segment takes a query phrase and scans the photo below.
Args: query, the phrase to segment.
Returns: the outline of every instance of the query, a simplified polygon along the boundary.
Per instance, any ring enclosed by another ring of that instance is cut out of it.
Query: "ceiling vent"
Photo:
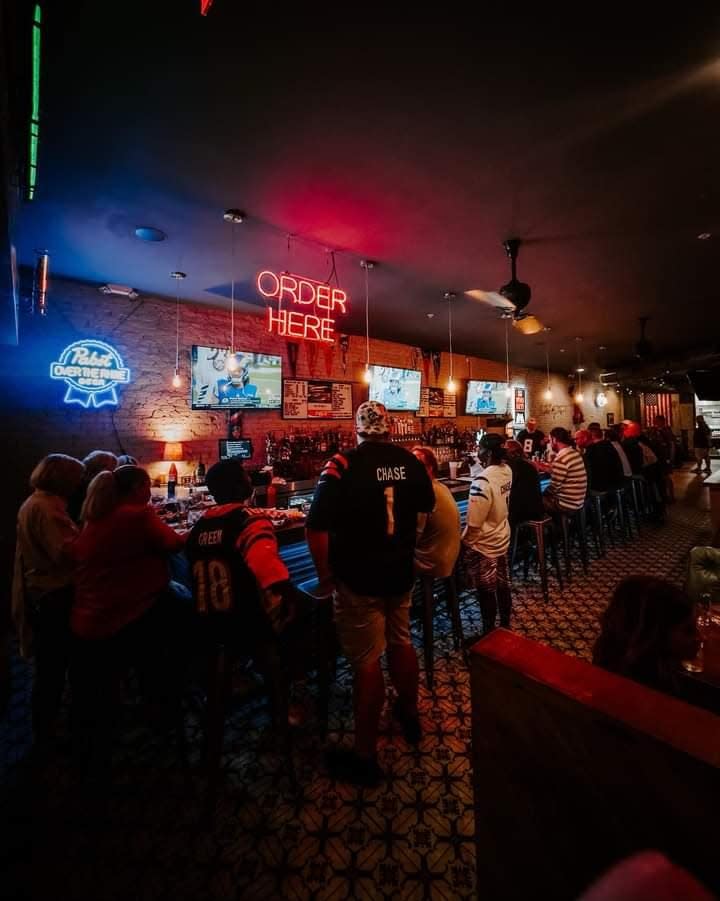
[[[124,297],[128,299],[134,300],[139,297],[139,293],[132,287],[125,285],[108,283],[99,287],[99,291],[104,294],[109,295]]]

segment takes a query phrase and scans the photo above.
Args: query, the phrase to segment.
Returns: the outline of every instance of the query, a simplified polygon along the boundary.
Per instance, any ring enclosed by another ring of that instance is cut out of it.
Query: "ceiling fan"
[[[511,320],[514,327],[524,335],[531,335],[539,333],[545,328],[538,318],[525,310],[531,299],[531,289],[529,285],[517,279],[516,264],[519,248],[522,242],[517,238],[509,238],[502,243],[511,264],[511,280],[497,291],[487,291],[480,289],[472,289],[465,291],[465,295],[497,310],[500,314],[499,318]]]

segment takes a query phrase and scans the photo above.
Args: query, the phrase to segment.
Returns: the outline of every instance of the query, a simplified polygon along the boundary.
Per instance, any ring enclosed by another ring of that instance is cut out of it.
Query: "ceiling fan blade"
[[[514,304],[497,292],[493,291],[486,291],[479,289],[473,289],[463,292],[466,296],[491,306],[497,309],[506,310],[511,312],[515,310]]]
[[[528,336],[537,334],[542,331],[544,327],[540,320],[532,314],[529,314],[521,318],[513,320],[513,327],[518,330],[521,334]]]

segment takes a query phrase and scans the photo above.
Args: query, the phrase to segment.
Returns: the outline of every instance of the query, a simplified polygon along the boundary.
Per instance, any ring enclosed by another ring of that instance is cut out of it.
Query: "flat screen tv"
[[[197,410],[224,410],[281,409],[282,360],[280,356],[240,351],[231,356],[229,349],[203,346],[193,346],[191,356],[191,408]]]
[[[500,413],[505,413],[508,408],[507,383],[479,380],[469,380],[467,386],[466,404],[465,413],[473,415],[496,415]]]
[[[244,460],[251,459],[253,455],[253,445],[251,439],[219,439],[219,459],[222,460],[237,458]]]
[[[371,380],[369,386],[369,399],[383,403],[389,411],[419,411],[420,405],[421,371],[374,365],[371,368]]]

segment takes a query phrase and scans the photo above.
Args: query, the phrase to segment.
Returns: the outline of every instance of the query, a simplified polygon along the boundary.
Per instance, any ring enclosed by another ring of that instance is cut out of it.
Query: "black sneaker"
[[[393,716],[400,724],[404,738],[408,744],[415,745],[419,744],[422,738],[422,728],[417,714],[408,714],[403,709],[399,699],[394,702],[392,710]]]
[[[353,750],[344,748],[336,748],[326,752],[326,764],[331,777],[336,781],[348,783],[363,787],[375,788],[384,780],[385,774],[378,764],[376,758],[366,758],[359,755]]]

